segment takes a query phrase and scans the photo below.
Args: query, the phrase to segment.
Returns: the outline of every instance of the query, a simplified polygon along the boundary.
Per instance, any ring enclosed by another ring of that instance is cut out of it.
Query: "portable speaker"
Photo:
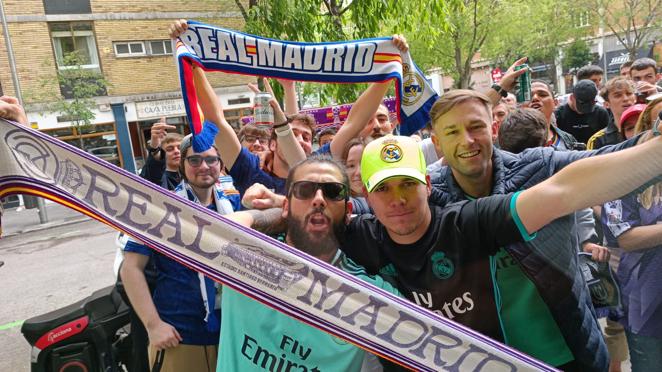
[[[93,345],[86,342],[82,342],[65,345],[54,349],[51,353],[51,372],[93,372],[97,370],[95,359],[95,351]]]

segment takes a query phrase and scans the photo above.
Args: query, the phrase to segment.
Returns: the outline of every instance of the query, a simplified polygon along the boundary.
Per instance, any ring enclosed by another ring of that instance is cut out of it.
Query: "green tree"
[[[580,0],[577,4],[577,11],[575,22],[604,28],[606,32],[610,32],[614,34],[621,45],[629,52],[630,60],[635,59],[639,50],[658,33],[662,24],[662,0],[618,0],[614,1],[596,0]]]
[[[294,41],[316,42],[331,41],[341,41],[374,37],[414,31],[435,35],[445,27],[445,18],[448,11],[448,5],[457,1],[434,0],[425,2],[390,0],[282,0],[278,1],[262,0],[253,0],[247,10],[242,7],[248,16],[246,27],[247,32],[262,36]],[[365,89],[365,85],[357,84],[320,84],[322,104],[326,104],[331,101],[340,103],[351,102]]]
[[[528,56],[530,63],[543,63],[549,65],[550,79],[555,80],[555,62],[562,44],[581,36],[583,31],[569,26],[573,9],[569,1],[561,2],[550,0],[463,0],[463,4],[455,9],[447,19],[449,27],[430,42],[431,36],[414,34],[414,54],[425,68],[439,67],[455,79],[456,87],[466,88],[471,87],[472,62],[477,59],[490,61],[492,65],[506,68],[518,58]]]
[[[591,62],[593,58],[590,48],[586,42],[582,39],[578,39],[567,45],[564,49],[564,55],[563,64],[564,70],[576,69],[584,66]]]
[[[95,118],[94,108],[98,105],[93,98],[105,94],[110,84],[99,71],[83,67],[84,60],[78,52],[72,52],[65,55],[60,63],[62,67],[57,70],[57,88],[53,89],[54,85],[52,79],[42,80],[40,85],[44,89],[35,99],[44,103],[47,111],[61,114],[64,119],[71,122],[72,126],[77,128],[79,147],[85,150],[81,132],[92,123]],[[59,92],[54,90],[59,88]]]

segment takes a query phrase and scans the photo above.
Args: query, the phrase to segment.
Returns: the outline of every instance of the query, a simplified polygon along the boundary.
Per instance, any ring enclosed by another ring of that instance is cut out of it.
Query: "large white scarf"
[[[454,322],[366,283],[326,263],[259,233],[232,222],[202,206],[172,194],[153,184],[61,141],[27,127],[0,119],[0,198],[12,194],[30,194],[47,198],[74,209],[146,243],[152,248],[213,279],[245,294],[277,310],[375,353],[417,370],[436,371],[516,371],[553,370],[540,362]]]

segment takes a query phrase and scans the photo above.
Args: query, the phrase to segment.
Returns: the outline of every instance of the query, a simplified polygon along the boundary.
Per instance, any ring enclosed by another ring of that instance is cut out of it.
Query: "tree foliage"
[[[47,111],[60,114],[66,121],[70,121],[72,126],[76,127],[79,137],[80,149],[84,149],[80,130],[90,125],[96,117],[94,110],[98,105],[93,98],[104,94],[109,86],[108,82],[99,71],[83,67],[84,61],[79,52],[72,52],[64,55],[60,63],[62,67],[57,71],[57,84],[53,84],[52,79],[42,80],[40,84],[44,90],[35,96],[36,100],[45,103]]]
[[[388,0],[283,0],[276,1],[264,0],[255,0],[247,12],[248,16],[246,27],[247,32],[262,36],[294,41],[314,42],[342,41],[390,35],[394,33],[415,32],[423,32],[434,36],[444,29],[445,15],[448,11],[448,5],[457,1],[434,0],[423,2]],[[337,102],[353,102],[366,86],[361,84],[320,84],[322,104],[327,104],[331,100]]]
[[[586,12],[589,16],[589,23],[593,26],[597,25],[614,34],[620,43],[629,53],[631,60],[635,59],[638,52],[653,35],[658,32],[662,24],[662,0],[580,0],[577,5],[579,10]]]
[[[440,67],[454,77],[457,87],[471,87],[471,63],[477,59],[490,61],[493,66],[501,66],[503,70],[520,57],[528,56],[530,63],[538,64],[542,63],[551,65],[548,71],[554,71],[555,60],[563,43],[582,36],[584,31],[571,26],[572,5],[568,1],[562,2],[550,0],[463,0],[463,4],[455,9],[447,19],[449,27],[447,31],[441,32],[431,43],[429,35],[414,35],[414,55],[417,60],[421,60],[424,67]]]
[[[564,53],[563,65],[564,69],[568,70],[580,68],[588,64],[593,60],[593,56],[587,43],[582,39],[578,39],[567,45],[564,49]]]

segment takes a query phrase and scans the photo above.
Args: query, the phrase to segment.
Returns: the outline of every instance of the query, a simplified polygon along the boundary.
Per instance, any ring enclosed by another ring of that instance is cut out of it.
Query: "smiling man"
[[[120,272],[123,283],[133,308],[147,329],[149,341],[149,365],[153,366],[159,355],[163,355],[161,371],[208,371],[214,368],[216,361],[220,313],[214,305],[216,296],[216,286],[212,280],[157,252],[138,242],[129,241],[124,248],[125,256]],[[180,145],[181,160],[178,167],[184,181],[176,187],[175,194],[222,214],[227,214],[239,209],[240,205],[238,195],[227,195],[216,185],[223,166],[217,149],[213,147],[201,153],[194,153],[190,135],[183,139]],[[148,288],[144,270],[151,257],[158,273],[152,296]]]
[[[564,338],[558,322],[572,323],[577,315],[597,328],[597,322],[590,313],[567,314],[556,322],[541,296],[532,285],[523,286],[517,271],[507,270],[497,274],[497,266],[515,266],[501,250],[504,245],[520,244],[522,251],[531,251],[521,243],[533,239],[532,234],[554,219],[594,204],[599,199],[608,199],[650,179],[662,171],[662,164],[654,160],[662,150],[662,139],[658,139],[658,144],[642,151],[640,146],[620,153],[578,161],[547,180],[527,190],[457,203],[444,208],[427,204],[432,187],[426,172],[424,157],[415,141],[408,137],[386,136],[367,145],[362,156],[361,174],[374,215],[357,216],[349,224],[343,251],[371,273],[376,272],[393,281],[408,299],[441,315],[459,322],[493,338],[500,340],[552,365],[565,370],[604,370],[607,356],[601,338],[582,339],[581,350],[591,355],[574,354],[576,345]],[[457,102],[453,109],[440,115],[445,123],[438,135],[456,137],[446,144],[444,152],[457,167],[459,178],[484,177],[491,161],[490,130],[491,120],[487,97],[483,96],[484,102]],[[641,169],[628,169],[623,176],[629,182],[615,182],[610,175],[635,158]],[[546,253],[551,256],[558,256],[563,247],[546,247]],[[554,292],[567,291],[566,281],[559,279],[561,288],[554,288]],[[438,108],[431,111],[435,127],[440,116]],[[593,193],[580,192],[587,185],[592,185]],[[558,296],[548,290],[546,300]],[[572,324],[577,334],[582,324]],[[542,274],[546,275],[551,268],[544,268]],[[550,237],[541,231],[544,241]],[[547,286],[555,286],[556,282],[549,282]],[[520,258],[528,262],[530,256]]]

